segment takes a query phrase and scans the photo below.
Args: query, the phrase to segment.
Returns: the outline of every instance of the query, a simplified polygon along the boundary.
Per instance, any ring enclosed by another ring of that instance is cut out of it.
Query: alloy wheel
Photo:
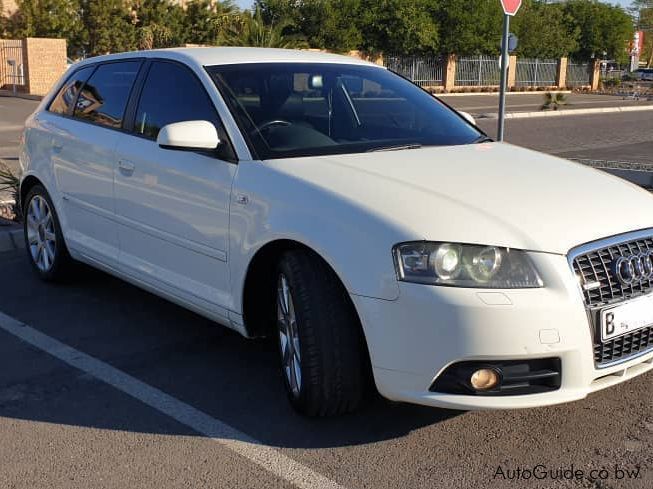
[[[54,263],[56,250],[56,236],[54,220],[52,211],[46,200],[41,195],[35,195],[29,203],[26,219],[27,237],[30,252],[32,259],[39,270],[43,272],[48,272],[52,267]]]
[[[287,278],[284,274],[280,274],[278,279],[277,296],[277,318],[279,334],[282,368],[290,389],[294,397],[299,397],[302,385],[301,356],[301,351],[299,334],[294,304]]]

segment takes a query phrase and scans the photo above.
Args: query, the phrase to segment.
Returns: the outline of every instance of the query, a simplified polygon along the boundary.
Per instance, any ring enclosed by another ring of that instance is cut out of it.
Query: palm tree
[[[258,6],[253,15],[246,15],[242,17],[240,22],[234,23],[228,26],[223,44],[231,46],[241,46],[296,49],[309,47],[306,41],[303,37],[295,35],[288,35],[284,32],[289,25],[288,21],[275,24],[266,24],[262,16],[261,10]]]

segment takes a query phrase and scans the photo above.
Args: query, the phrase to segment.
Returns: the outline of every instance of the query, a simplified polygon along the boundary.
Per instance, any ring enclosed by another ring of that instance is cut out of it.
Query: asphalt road
[[[69,284],[54,286],[37,281],[21,252],[0,253],[0,488],[254,488],[275,487],[413,488],[649,488],[653,487],[653,403],[651,399],[652,373],[568,405],[522,411],[465,413],[398,404],[374,397],[361,412],[335,419],[309,420],[293,414],[284,397],[272,342],[250,341],[187,311],[100,272],[82,268]],[[653,150],[653,118],[647,113],[508,121],[508,141],[566,156],[599,157],[612,154],[645,160]],[[582,470],[581,479],[509,480],[510,472],[540,464],[551,470]],[[12,124],[2,111],[0,127]],[[496,121],[481,121],[490,133]],[[11,317],[30,326],[20,327]],[[630,477],[615,469],[632,471]]]
[[[526,119],[506,120],[506,141],[510,143],[563,157],[575,158],[640,162],[653,164],[653,111],[617,113]],[[481,120],[477,122],[491,137],[496,138],[497,120]]]
[[[566,102],[562,110],[569,111],[580,109],[586,109],[644,105],[652,105],[653,101],[644,98],[638,99],[620,96],[581,94],[572,93],[565,95]],[[440,98],[457,109],[466,111],[478,116],[491,116],[497,114],[499,97],[498,92],[493,94],[463,95],[441,95]],[[506,111],[511,112],[524,112],[539,111],[544,99],[544,92],[536,92],[534,93],[508,93],[506,100]]]

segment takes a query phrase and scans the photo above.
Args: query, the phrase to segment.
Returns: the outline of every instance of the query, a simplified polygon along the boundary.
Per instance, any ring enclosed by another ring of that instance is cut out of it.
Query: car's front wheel
[[[59,220],[50,197],[44,187],[36,185],[31,188],[26,197],[23,210],[24,218],[24,237],[30,263],[39,276],[46,281],[56,281],[65,278],[69,273],[72,266],[72,260],[65,245]]]
[[[284,254],[278,266],[276,276],[276,319],[281,367],[285,386],[291,403],[298,412],[310,416],[331,416],[353,411],[362,403],[365,387],[365,351],[359,322],[349,296],[337,277],[323,260],[310,251],[296,250]]]

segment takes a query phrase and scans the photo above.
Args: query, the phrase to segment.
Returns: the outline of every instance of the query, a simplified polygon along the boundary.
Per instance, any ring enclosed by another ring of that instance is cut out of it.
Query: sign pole
[[[508,73],[509,56],[508,53],[508,44],[510,21],[510,15],[504,14],[503,33],[501,48],[501,71],[500,90],[499,107],[498,122],[497,141],[504,141],[505,113],[506,91]]]

